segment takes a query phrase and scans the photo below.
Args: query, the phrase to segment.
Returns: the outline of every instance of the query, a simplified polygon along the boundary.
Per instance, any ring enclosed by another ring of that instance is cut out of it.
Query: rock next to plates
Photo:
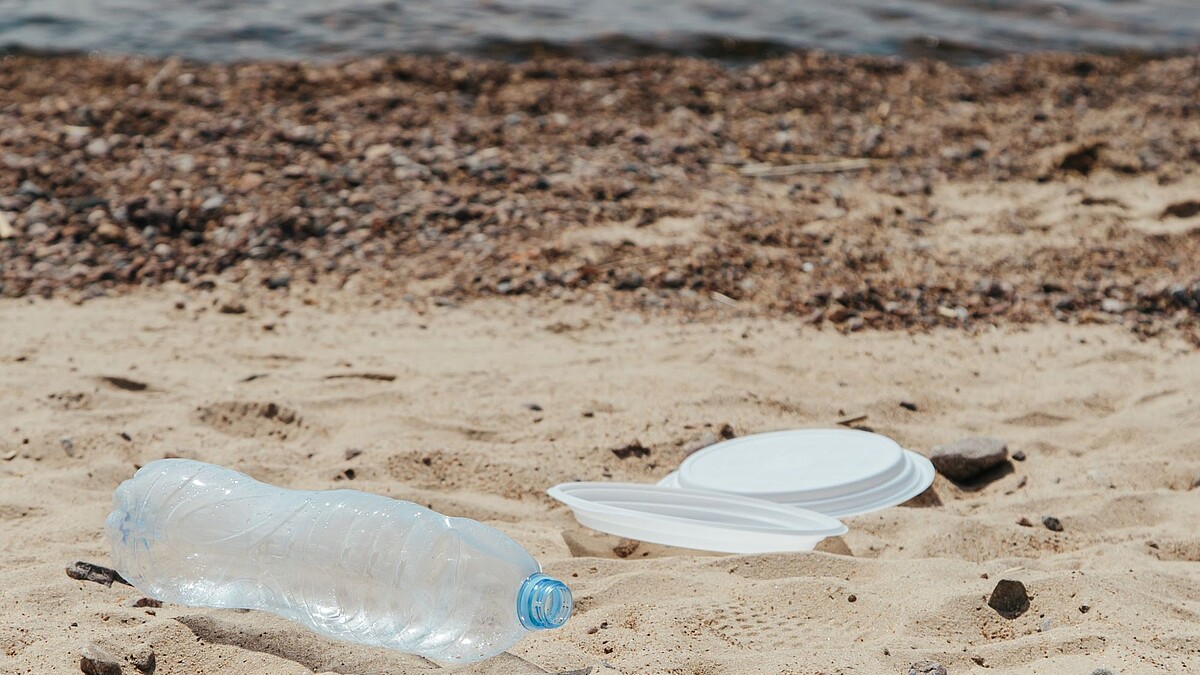
[[[955,481],[970,481],[1007,460],[1008,456],[1007,444],[1003,440],[989,437],[970,437],[948,444],[935,447],[928,457],[939,473]]]

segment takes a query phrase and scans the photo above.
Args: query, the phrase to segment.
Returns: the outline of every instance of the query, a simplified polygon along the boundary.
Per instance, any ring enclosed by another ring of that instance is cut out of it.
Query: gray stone
[[[1112,670],[1105,668],[1098,668],[1092,671],[1091,675],[1116,675]]]
[[[947,675],[947,669],[939,663],[926,660],[912,663],[908,671],[908,675]]]
[[[933,448],[928,457],[938,471],[946,477],[956,481],[968,481],[1001,464],[1008,458],[1008,449],[1004,440],[988,437],[971,437]]]
[[[1052,531],[1059,532],[1063,531],[1063,527],[1060,520],[1056,517],[1052,516],[1042,516],[1042,522],[1046,528]]]
[[[80,670],[86,675],[122,675],[121,662],[111,654],[92,642],[81,651]]]

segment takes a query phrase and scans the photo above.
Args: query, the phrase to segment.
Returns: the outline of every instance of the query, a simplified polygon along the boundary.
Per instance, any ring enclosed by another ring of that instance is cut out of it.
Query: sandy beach
[[[456,673],[903,674],[922,659],[942,663],[949,673],[1191,673],[1200,667],[1200,275],[1200,176],[1195,172],[1197,59],[1149,61],[1039,56],[970,69],[813,55],[736,70],[688,60],[510,65],[403,58],[323,66],[10,58],[0,70],[0,456],[0,673],[80,673],[80,652],[93,642],[121,661],[128,675],[153,652],[156,674],[393,674],[439,670],[424,659],[326,640],[270,614],[140,604],[138,590],[71,579],[63,569],[76,560],[109,564],[103,528],[113,488],[142,464],[169,455],[216,462],[290,488],[361,488],[487,522],[513,537],[575,591],[576,613],[565,628],[530,636],[505,655]],[[567,480],[656,481],[720,435],[835,425],[849,418],[918,452],[968,436],[998,436],[1024,458],[990,483],[963,487],[939,475],[929,493],[903,506],[845,519],[849,532],[813,553],[723,556],[629,542],[584,529],[544,490]],[[986,604],[998,579],[1022,580],[1032,597],[1029,611],[1009,620]],[[622,458],[612,451],[637,441],[650,453]]]

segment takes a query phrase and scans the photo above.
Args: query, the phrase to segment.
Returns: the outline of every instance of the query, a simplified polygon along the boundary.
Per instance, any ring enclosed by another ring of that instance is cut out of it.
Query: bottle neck
[[[535,630],[553,629],[563,626],[571,615],[573,608],[573,599],[570,589],[562,582],[541,573],[535,573],[525,580],[520,588],[517,599],[517,612],[520,622],[526,629]]]

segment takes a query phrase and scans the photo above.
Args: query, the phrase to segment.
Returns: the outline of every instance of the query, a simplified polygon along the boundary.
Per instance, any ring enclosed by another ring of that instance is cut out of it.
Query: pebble
[[[1052,531],[1059,532],[1063,531],[1063,527],[1060,520],[1053,516],[1042,516],[1042,524],[1048,529]]]
[[[121,675],[121,663],[118,659],[95,643],[90,643],[81,651],[80,662],[80,670],[86,675]]]
[[[94,232],[97,238],[103,241],[113,243],[120,243],[125,241],[125,235],[123,229],[111,222],[104,221],[97,226]]]
[[[1030,602],[1026,587],[1021,581],[1003,579],[999,581],[992,592],[988,600],[988,605],[1003,617],[1014,620],[1030,608]]]
[[[923,660],[911,664],[908,671],[908,675],[947,675],[947,669],[939,663],[933,661]]]
[[[238,191],[244,194],[251,192],[262,186],[265,181],[264,177],[258,173],[251,172],[243,175],[239,180],[237,186]]]
[[[0,213],[0,239],[8,239],[15,236],[15,230],[9,220],[5,217],[3,213]]]
[[[1051,629],[1052,625],[1052,621],[1049,617],[1045,617],[1041,622],[1039,628],[1039,632],[1047,632]]]
[[[1118,314],[1123,313],[1129,307],[1125,302],[1111,298],[1106,298],[1101,301],[1100,306],[1101,310],[1107,313]]]
[[[217,194],[207,198],[200,206],[201,211],[205,213],[212,213],[220,210],[226,203],[226,199],[222,194]]]
[[[1012,459],[1019,462],[1024,462],[1027,458],[1027,454],[1023,451],[1017,451],[1012,454]]]
[[[137,670],[146,675],[149,675],[155,671],[156,667],[156,656],[154,651],[148,647],[144,647],[130,655],[130,661]]]
[[[1105,668],[1098,668],[1092,671],[1091,675],[1116,675],[1112,670]]]
[[[281,272],[270,277],[264,282],[268,289],[275,290],[281,289],[289,287],[293,276],[287,272]]]
[[[233,301],[229,301],[224,303],[220,306],[219,311],[224,314],[230,314],[237,315],[246,313],[246,308],[244,304],[235,300]]]
[[[184,154],[175,157],[172,162],[173,165],[176,171],[183,174],[188,174],[192,172],[197,164],[194,156],[190,154]]]
[[[933,448],[928,457],[938,471],[948,478],[958,481],[968,481],[1004,462],[1008,456],[1007,444],[1002,440],[989,437],[971,437]]]
[[[109,143],[103,139],[97,138],[88,143],[85,149],[88,155],[99,158],[107,156],[110,151]]]

